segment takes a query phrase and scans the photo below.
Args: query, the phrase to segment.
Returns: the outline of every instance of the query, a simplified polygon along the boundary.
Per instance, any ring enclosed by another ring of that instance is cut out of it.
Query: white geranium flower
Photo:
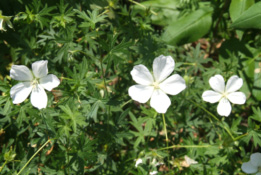
[[[52,74],[46,75],[48,74],[48,70],[47,65],[48,61],[37,61],[32,64],[32,73],[26,66],[22,65],[13,65],[10,71],[10,77],[21,82],[11,88],[10,94],[14,104],[17,104],[23,102],[29,95],[31,93],[30,99],[33,106],[39,109],[46,108],[47,104],[47,95],[44,89],[50,91],[54,88],[58,86],[60,84],[60,80],[54,75]]]
[[[205,91],[202,95],[203,100],[208,102],[213,103],[219,102],[217,109],[218,114],[222,116],[229,116],[231,112],[231,106],[230,102],[234,104],[244,104],[246,100],[246,95],[242,92],[235,92],[238,90],[242,87],[243,83],[243,80],[236,75],[230,77],[226,85],[225,87],[225,85],[224,78],[220,75],[215,75],[209,79],[209,83],[211,87],[214,91],[210,90]]]
[[[4,16],[3,17],[2,12],[0,9],[0,31],[6,31],[5,27],[4,29],[5,23],[6,23],[9,28],[13,28],[11,21],[10,23],[11,16]]]
[[[242,164],[242,167],[241,167],[244,172],[248,174],[257,173],[256,175],[261,175],[261,153],[253,153],[250,157],[250,161]]]
[[[144,65],[138,65],[134,67],[131,73],[133,80],[139,85],[134,85],[129,88],[128,92],[132,99],[141,103],[146,103],[151,97],[150,103],[151,107],[152,107],[159,113],[166,113],[167,110],[171,103],[170,98],[165,94],[175,95],[179,93],[186,88],[185,82],[183,78],[179,75],[175,74],[169,77],[168,76],[173,72],[175,64],[174,59],[170,56],[164,56],[162,55],[154,59],[153,66],[153,76],[150,72]]]
[[[142,163],[142,158],[141,160],[140,158],[136,160],[135,167],[137,168],[138,165]]]
[[[159,172],[157,171],[153,171],[148,174],[152,175],[155,175]]]

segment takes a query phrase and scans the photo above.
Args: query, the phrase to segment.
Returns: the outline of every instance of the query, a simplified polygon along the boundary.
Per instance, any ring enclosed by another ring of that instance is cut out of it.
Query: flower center
[[[228,93],[227,92],[223,92],[222,95],[223,98],[224,96],[227,100]]]
[[[31,84],[33,87],[34,88],[39,84],[38,79],[34,79],[31,83]]]
[[[155,82],[151,85],[153,85],[155,89],[160,89],[159,84],[158,82]]]

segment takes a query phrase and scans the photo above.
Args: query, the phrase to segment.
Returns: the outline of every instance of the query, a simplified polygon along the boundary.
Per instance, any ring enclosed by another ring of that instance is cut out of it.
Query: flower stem
[[[215,119],[216,121],[220,121],[217,117],[205,108],[202,106],[191,100],[190,100],[193,104],[202,109]]]
[[[165,117],[164,112],[162,115],[164,128],[165,136],[167,145],[168,147],[168,136],[166,126]]]
[[[121,105],[120,108],[122,108],[126,105],[132,101],[132,99],[129,100]]]
[[[18,173],[17,175],[19,175],[26,167],[35,156],[51,141],[52,140],[48,139],[43,146],[38,149],[37,152],[34,153],[34,154],[27,162]]]
[[[5,161],[0,170],[0,174],[1,173],[4,167],[7,163],[7,161]]]
[[[147,10],[146,6],[145,6],[142,4],[133,0],[129,0],[129,2],[131,2],[145,9],[146,10]],[[157,15],[157,13],[150,9],[150,12],[155,15]]]
[[[157,149],[159,150],[163,150],[177,148],[205,148],[213,146],[211,145],[173,145],[173,146]]]
[[[167,148],[168,146],[169,148],[168,144],[168,140],[169,142],[167,131],[165,119],[165,115],[163,112],[162,116],[163,120],[164,129],[166,141]],[[167,157],[168,157],[168,161],[167,164],[169,167],[169,153]]]

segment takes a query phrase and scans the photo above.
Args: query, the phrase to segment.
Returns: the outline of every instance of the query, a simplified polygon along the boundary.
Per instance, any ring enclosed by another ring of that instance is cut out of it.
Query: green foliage
[[[160,174],[182,174],[186,175],[203,174],[243,174],[241,167],[243,162],[247,162],[252,153],[261,151],[261,112],[260,108],[261,92],[261,69],[260,0],[209,0],[205,1],[193,0],[141,0],[137,1],[103,0],[73,1],[55,0],[37,1],[21,0],[17,1],[11,0],[0,2],[0,72],[0,174],[64,174],[86,174],[119,175],[125,174],[142,175],[156,170]],[[186,81],[186,89],[178,94],[170,97],[171,104],[165,115],[166,122],[151,106],[149,102],[142,104],[132,100],[128,94],[129,87],[135,84],[130,73],[135,65],[143,64],[151,71],[154,58],[160,55],[171,55],[175,61],[175,69],[173,74],[179,74]],[[46,91],[48,98],[47,108],[39,110],[33,107],[29,97],[20,104],[13,104],[10,89],[19,82],[10,77],[11,65],[23,65],[31,69],[31,64],[39,60],[48,60],[48,73],[56,75],[60,81],[59,86],[50,91]],[[209,78],[217,74],[222,75],[227,81],[230,76],[237,75],[244,81],[241,91],[248,97],[244,105],[232,105],[232,111],[229,117],[220,117],[217,112],[217,105],[203,101],[202,92],[210,89]],[[190,166],[183,156],[187,156],[199,163]],[[136,159],[142,159],[142,163],[135,167]]]

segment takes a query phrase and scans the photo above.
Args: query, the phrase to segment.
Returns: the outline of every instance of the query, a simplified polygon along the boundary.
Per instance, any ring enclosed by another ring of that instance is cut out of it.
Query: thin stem
[[[243,138],[243,137],[248,135],[248,133],[246,133],[242,135],[235,138],[234,141],[236,141],[242,138]]]
[[[205,108],[202,106],[198,104],[191,100],[190,101],[197,106],[202,109],[215,119],[216,121],[220,122],[220,120],[213,114]],[[229,129],[224,126],[222,125],[224,124],[218,123],[218,125],[222,128],[226,130],[226,131],[230,136],[233,140],[234,142],[235,140],[235,139]]]
[[[147,9],[147,7],[142,4],[140,4],[140,3],[133,0],[128,0],[131,2],[145,9],[146,11]],[[152,14],[157,15],[157,13],[150,9],[150,11]]]
[[[37,151],[27,162],[18,173],[17,175],[19,175],[26,167],[35,156],[51,141],[49,138],[42,147],[40,147]]]
[[[132,101],[132,99],[129,100],[121,105],[120,108],[122,108],[126,105]]]
[[[233,140],[234,142],[235,140],[235,139],[230,131],[227,127],[223,126],[222,126],[227,132]]]
[[[162,115],[164,128],[165,135],[167,146],[168,148],[168,136],[166,126],[165,117],[164,112]]]
[[[191,100],[190,100],[192,103],[202,109],[215,119],[216,121],[220,121],[217,117],[205,108],[202,106],[198,104]]]
[[[61,80],[68,80],[72,81],[73,79],[68,78],[64,77],[60,77]]]
[[[163,150],[177,148],[203,148],[210,147],[213,145],[173,145],[173,146],[157,149],[159,150]]]
[[[5,161],[0,170],[0,174],[1,173],[4,167],[7,163],[7,161]]]
[[[106,95],[108,98],[109,94],[107,88],[107,86],[105,78],[105,72],[103,68],[102,59],[100,62],[101,69],[102,71],[103,81],[105,88]]]

